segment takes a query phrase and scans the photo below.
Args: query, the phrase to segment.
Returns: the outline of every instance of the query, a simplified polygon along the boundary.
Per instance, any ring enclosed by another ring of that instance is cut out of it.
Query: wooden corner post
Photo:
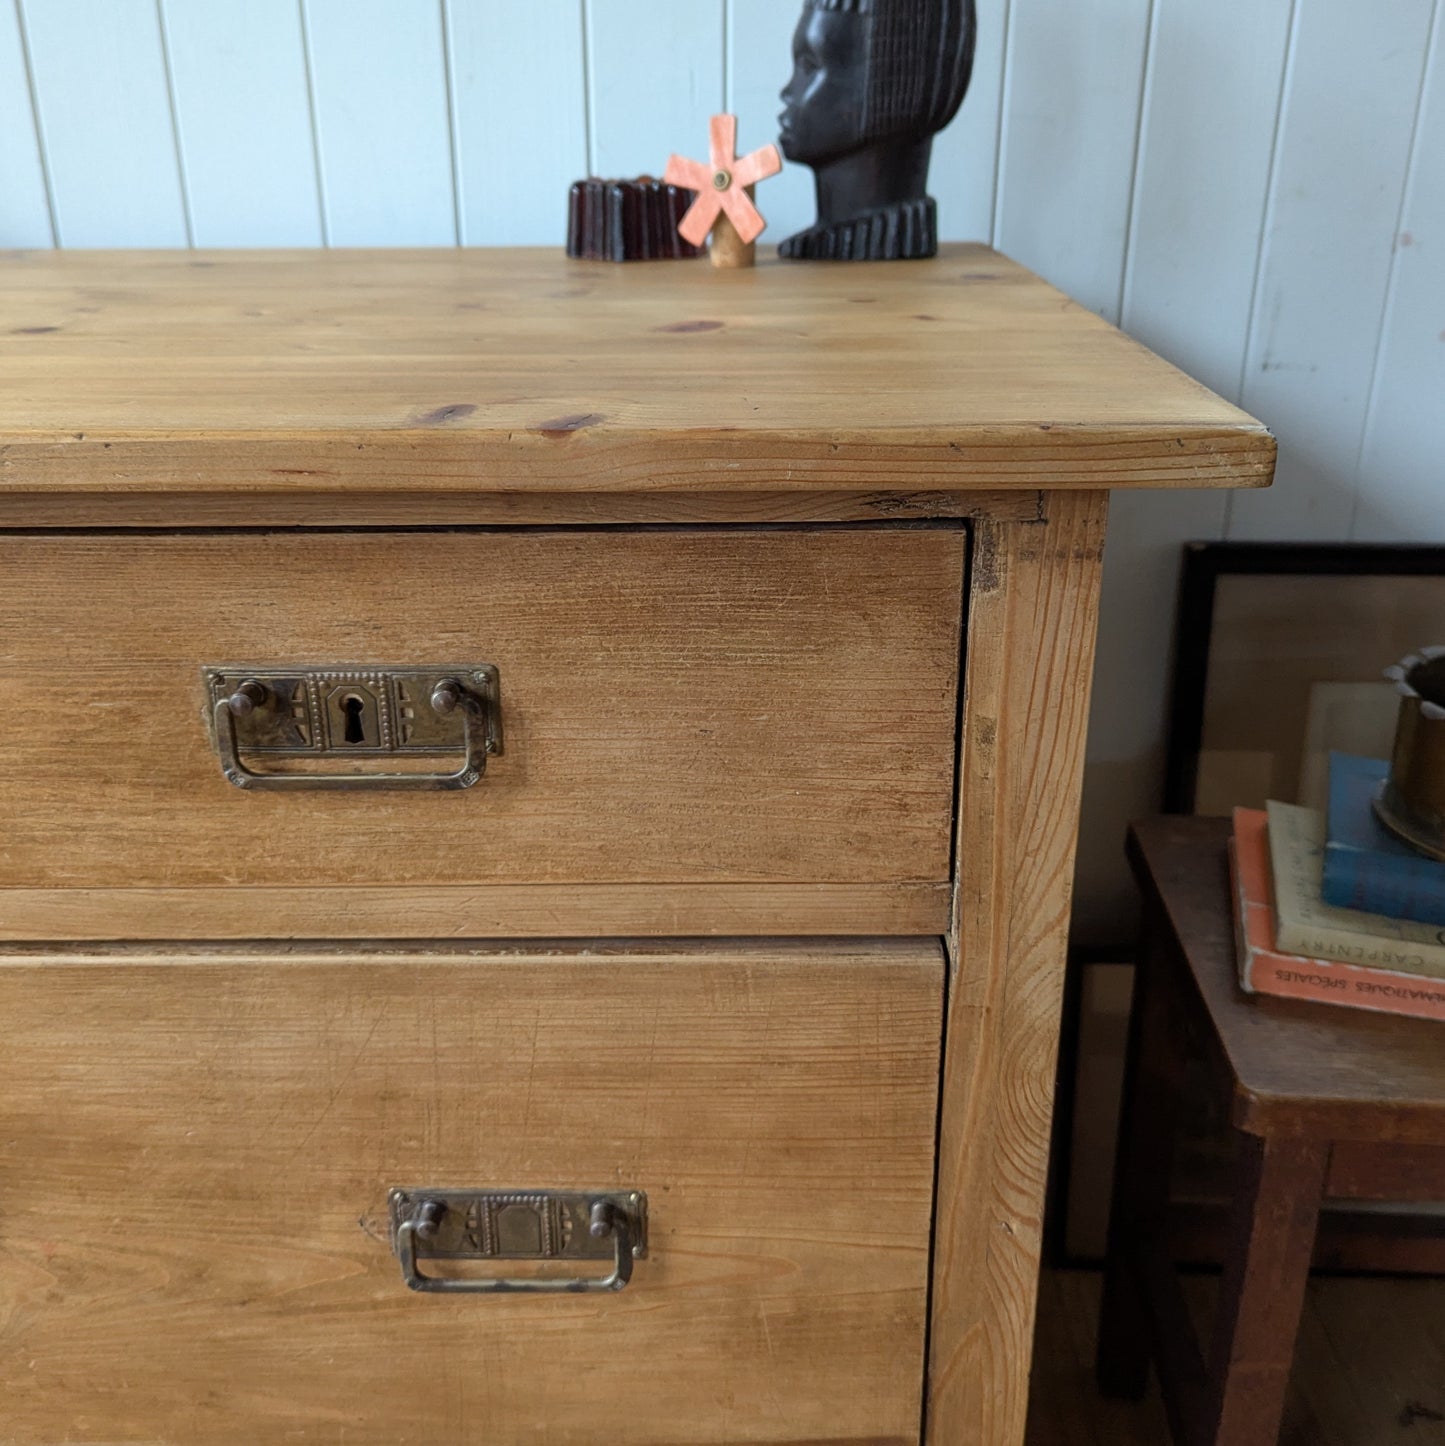
[[[949,943],[950,977],[940,1129],[926,1440],[929,1446],[1020,1446],[1024,1437],[1061,1003],[1108,495],[1091,491],[1047,493],[1037,522],[980,519],[974,528],[964,676],[967,700],[958,797],[958,877]]]

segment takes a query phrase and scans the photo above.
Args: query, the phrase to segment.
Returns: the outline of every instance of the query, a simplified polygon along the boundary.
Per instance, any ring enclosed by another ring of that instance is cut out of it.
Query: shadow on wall
[[[1251,500],[1250,494],[1182,492],[1114,494],[1106,549],[1101,614],[1073,911],[1073,940],[1081,946],[1113,947],[1134,940],[1137,924],[1136,900],[1123,853],[1125,830],[1132,819],[1161,810],[1181,555],[1186,542],[1223,540],[1229,533],[1231,508],[1236,519]],[[1315,496],[1353,494],[1353,482],[1324,471],[1328,458],[1291,456],[1280,463],[1298,487],[1302,468],[1314,471],[1308,485]]]

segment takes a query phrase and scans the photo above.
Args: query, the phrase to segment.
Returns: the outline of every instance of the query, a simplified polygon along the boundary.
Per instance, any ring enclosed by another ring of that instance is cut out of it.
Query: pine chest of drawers
[[[1107,494],[1114,487],[1266,485],[1274,446],[1261,427],[991,251],[961,246],[931,262],[893,266],[585,266],[542,252],[11,255],[0,273],[0,1359],[5,1442],[668,1446],[668,1442],[1015,1446],[1024,1418],[1054,1049]]]

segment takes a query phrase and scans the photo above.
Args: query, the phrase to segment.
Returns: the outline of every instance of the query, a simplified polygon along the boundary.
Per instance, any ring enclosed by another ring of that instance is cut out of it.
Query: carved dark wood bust
[[[853,260],[905,259],[935,255],[937,248],[936,204],[926,191],[932,139],[956,114],[971,78],[976,38],[976,0],[807,0],[794,37],[794,75],[783,92],[780,145],[787,159],[809,165],[816,174],[818,223],[781,244],[784,257]]]

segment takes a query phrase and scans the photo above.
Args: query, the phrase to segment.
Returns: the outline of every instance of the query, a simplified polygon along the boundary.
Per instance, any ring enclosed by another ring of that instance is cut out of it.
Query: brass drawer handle
[[[424,1293],[510,1294],[521,1293],[596,1293],[622,1290],[631,1280],[634,1260],[646,1254],[646,1196],[640,1192],[464,1192],[392,1190],[389,1201],[393,1245],[407,1288]],[[612,1268],[608,1275],[528,1278],[443,1278],[422,1273],[421,1259],[474,1260],[591,1261],[611,1258]]]
[[[457,790],[471,787],[484,775],[488,756],[503,752],[499,681],[495,667],[354,669],[347,668],[287,669],[232,667],[205,669],[215,742],[224,777],[236,787],[253,790]],[[458,764],[443,771],[395,771],[329,773],[262,769],[256,766],[259,758],[343,758],[389,761],[399,756],[461,753]]]

